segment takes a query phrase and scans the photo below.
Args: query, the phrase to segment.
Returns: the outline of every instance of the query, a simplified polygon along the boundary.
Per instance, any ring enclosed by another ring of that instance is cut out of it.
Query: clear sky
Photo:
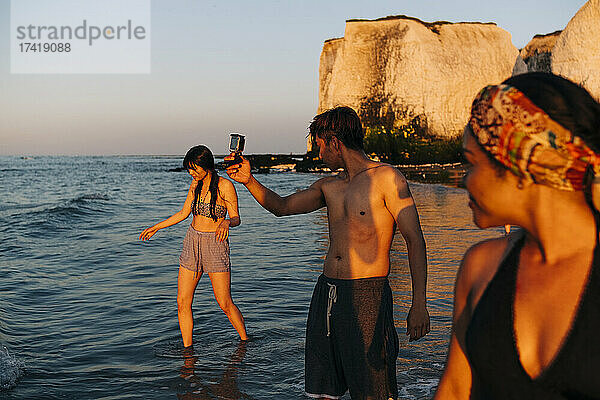
[[[344,36],[345,20],[356,18],[374,19],[391,15],[405,14],[430,22],[438,20],[492,22],[511,33],[515,47],[523,48],[534,35],[563,29],[585,0],[508,0],[498,1],[476,0],[365,0],[244,1],[152,0],[151,55],[151,73],[143,75],[111,74],[37,74],[10,74],[10,0],[0,0],[0,155],[35,155],[184,154],[193,145],[206,143],[217,155],[226,152],[229,131],[247,134],[246,153],[304,153],[306,145],[307,126],[317,110],[319,57],[324,40]]]

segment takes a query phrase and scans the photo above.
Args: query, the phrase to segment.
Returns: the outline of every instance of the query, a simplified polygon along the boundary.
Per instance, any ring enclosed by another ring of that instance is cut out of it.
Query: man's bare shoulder
[[[408,191],[408,183],[405,177],[399,169],[389,164],[383,163],[377,163],[377,165],[373,167],[371,177],[372,181],[379,190],[385,193],[395,193]]]
[[[395,180],[399,179],[405,182],[406,180],[404,176],[398,168],[390,164],[384,163],[377,163],[373,168],[374,175],[372,175],[378,179],[386,180],[385,179]]]
[[[344,173],[346,172],[341,172],[334,175],[323,177],[319,179],[312,184],[311,184],[310,188],[321,189],[322,189],[328,185],[339,183],[340,181],[344,179]]]

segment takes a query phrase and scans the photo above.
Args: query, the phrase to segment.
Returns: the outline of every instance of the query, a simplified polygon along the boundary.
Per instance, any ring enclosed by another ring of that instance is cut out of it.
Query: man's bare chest
[[[330,184],[324,189],[324,193],[330,219],[333,218],[342,218],[349,221],[356,219],[356,223],[362,221],[367,224],[368,220],[384,210],[383,200],[376,189],[364,184],[342,183]]]

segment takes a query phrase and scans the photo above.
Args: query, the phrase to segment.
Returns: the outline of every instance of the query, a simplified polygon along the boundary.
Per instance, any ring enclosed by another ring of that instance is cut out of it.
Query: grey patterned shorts
[[[194,229],[190,225],[183,241],[183,248],[179,260],[181,267],[199,273],[226,272],[230,272],[230,251],[228,239],[219,243],[215,236],[215,232],[201,232]]]

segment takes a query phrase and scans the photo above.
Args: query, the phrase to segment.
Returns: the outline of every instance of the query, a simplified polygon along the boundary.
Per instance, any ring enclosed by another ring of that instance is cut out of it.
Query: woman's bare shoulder
[[[465,254],[462,263],[472,269],[477,269],[484,268],[492,260],[502,255],[508,244],[509,238],[508,236],[507,236],[484,240],[470,247]]]
[[[473,307],[475,306],[491,280],[496,273],[502,261],[512,246],[514,242],[521,234],[519,231],[503,237],[485,240],[474,245],[465,253],[458,273],[456,285],[456,294],[462,296],[466,296]]]
[[[218,186],[220,190],[225,190],[230,189],[230,190],[234,188],[233,182],[230,180],[226,178],[219,176],[219,179]]]
[[[233,182],[228,179],[219,176],[219,181],[218,186],[219,196],[225,200],[231,201],[233,197],[237,197],[237,193]]]
[[[232,185],[233,187],[233,182],[230,181],[230,180],[219,175],[219,186],[224,185]]]

